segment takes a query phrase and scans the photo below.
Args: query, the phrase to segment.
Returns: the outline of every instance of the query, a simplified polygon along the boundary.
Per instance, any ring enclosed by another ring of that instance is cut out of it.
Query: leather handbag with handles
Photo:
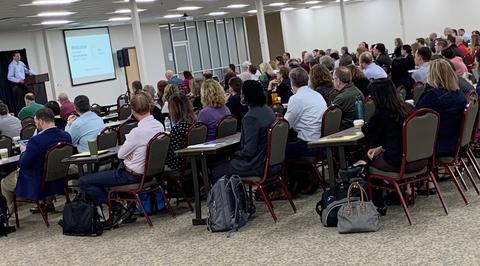
[[[367,194],[363,187],[357,182],[353,182],[349,187],[347,195],[348,199],[346,203],[340,207],[340,209],[337,214],[338,220],[337,228],[339,233],[347,233],[370,232],[374,232],[379,230],[379,214],[371,201],[365,201],[367,198]],[[350,199],[352,189],[359,189],[361,193],[360,201],[356,201],[352,202]]]

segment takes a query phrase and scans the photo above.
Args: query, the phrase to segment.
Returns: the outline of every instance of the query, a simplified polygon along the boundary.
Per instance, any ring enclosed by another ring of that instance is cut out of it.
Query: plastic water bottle
[[[165,130],[166,132],[170,132],[171,130],[171,122],[169,118],[167,117],[166,117],[164,122],[165,126]]]
[[[362,97],[357,96],[356,99],[355,103],[356,113],[356,119],[364,119],[364,109],[363,102],[361,98]]]

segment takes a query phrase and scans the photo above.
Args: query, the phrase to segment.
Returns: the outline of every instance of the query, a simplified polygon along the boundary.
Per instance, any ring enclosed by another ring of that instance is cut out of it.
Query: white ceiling
[[[37,6],[29,5],[33,0],[0,0],[0,31],[25,31],[59,27],[63,28],[84,27],[103,25],[110,25],[127,24],[130,22],[107,22],[108,18],[126,15],[115,15],[111,13],[119,9],[124,9],[129,7],[128,3],[122,3],[122,0],[82,0],[68,5]],[[147,23],[158,23],[177,22],[179,18],[171,19],[166,19],[162,17],[168,14],[183,14],[184,12],[174,10],[181,6],[199,6],[203,8],[196,11],[186,11],[187,14],[193,16],[195,20],[199,20],[209,18],[217,18],[252,15],[245,12],[249,10],[255,9],[254,0],[157,0],[150,3],[138,3],[138,7],[147,10],[140,13],[141,21]],[[265,11],[268,12],[278,11],[285,7],[293,7],[297,9],[306,8],[313,5],[304,4],[306,0],[264,0]],[[77,13],[67,17],[46,18],[34,17],[39,13],[48,11],[68,11]],[[64,26],[47,26],[39,25],[42,21],[51,20],[62,20],[64,19],[72,21],[72,23]],[[239,9],[224,9],[227,5],[240,3],[250,5]],[[207,14],[216,11],[225,11],[230,13],[221,17],[216,17],[208,16]],[[332,5],[337,4],[334,0],[322,0],[318,5]],[[275,2],[284,2],[289,4],[279,7],[271,7],[267,5]],[[353,2],[359,0],[350,0]]]

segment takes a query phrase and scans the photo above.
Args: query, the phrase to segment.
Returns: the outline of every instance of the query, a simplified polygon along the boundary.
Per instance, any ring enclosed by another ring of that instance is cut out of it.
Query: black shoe
[[[49,204],[45,204],[45,208],[48,214],[49,213],[54,213],[56,212],[55,207],[53,203],[47,203]],[[36,214],[40,213],[40,209],[39,211],[38,207],[33,207],[29,209],[32,214]]]
[[[387,212],[387,207],[385,206],[386,207],[377,208],[378,213],[382,216],[386,216]]]
[[[128,205],[127,210],[128,214],[126,216],[123,220],[122,223],[126,224],[131,223],[132,223],[136,222],[137,218],[135,215],[136,208],[136,204],[137,203],[133,202]]]

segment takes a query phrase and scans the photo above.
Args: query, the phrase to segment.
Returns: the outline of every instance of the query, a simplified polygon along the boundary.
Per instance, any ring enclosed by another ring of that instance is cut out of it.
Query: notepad
[[[220,142],[215,140],[213,141],[212,141],[204,143],[193,145],[188,146],[187,148],[191,149],[208,148],[213,148],[223,143],[224,142]]]
[[[327,137],[323,140],[328,141],[337,141],[346,140],[350,140],[356,137],[358,135],[346,135],[342,136],[339,136]]]
[[[91,156],[90,152],[84,152],[80,153],[77,154],[71,156],[73,157],[86,157]],[[109,151],[107,150],[100,150],[99,152],[98,150],[98,155],[107,153]]]

